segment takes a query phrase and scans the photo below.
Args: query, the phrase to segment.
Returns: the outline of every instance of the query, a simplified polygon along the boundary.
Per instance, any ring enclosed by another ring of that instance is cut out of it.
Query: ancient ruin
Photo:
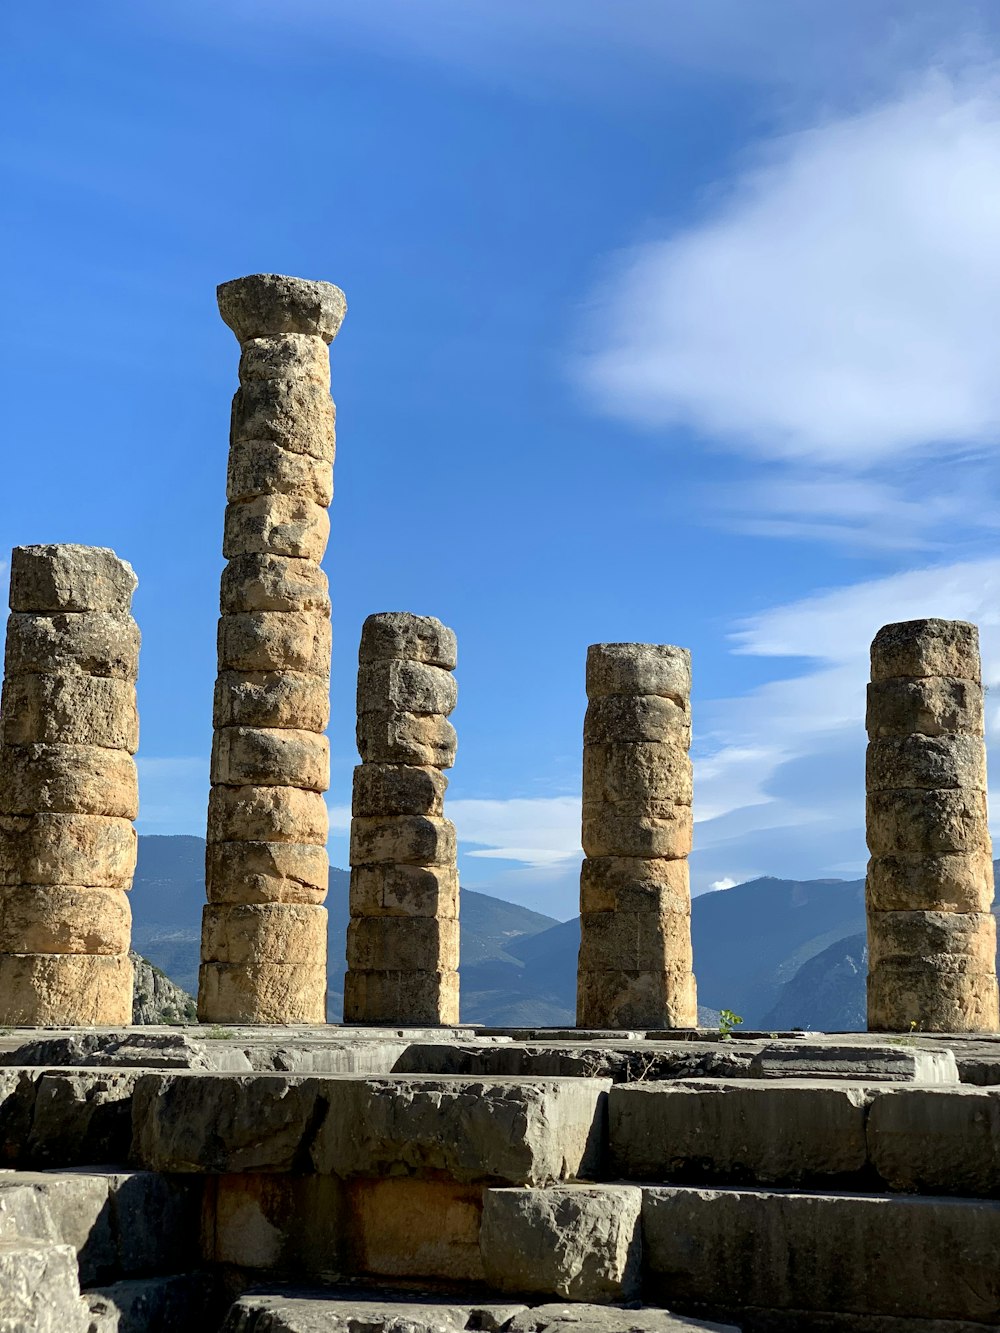
[[[994,878],[988,821],[983,697],[977,628],[964,622],[928,619],[885,625],[871,646],[871,682],[868,695],[867,828],[870,857],[866,885],[869,949],[868,1022],[869,1030],[961,1032],[996,1031],[1000,1025],[996,964],[996,921],[992,913]]]
[[[329,785],[328,719],[331,636],[328,581],[319,564],[328,541],[336,428],[327,350],[347,310],[342,291],[330,284],[261,273],[221,285],[218,292],[220,313],[241,343],[240,386],[233,400],[223,552],[228,561],[222,577],[207,848],[199,1016],[206,1022],[323,1022],[326,1000],[327,808],[322,794]]]
[[[11,561],[10,598],[0,730],[0,1023],[21,1025],[129,1023],[132,1015],[133,968],[129,958],[131,919],[126,891],[131,887],[136,855],[137,774],[133,757],[138,745],[136,690],[140,636],[129,609],[137,581],[131,567],[109,550],[75,545],[43,545],[14,548]]]
[[[676,1028],[697,1026],[696,987],[692,967],[688,857],[692,843],[692,766],[689,758],[691,666],[688,650],[667,645],[597,644],[588,648],[586,674],[588,702],[584,730],[582,843],[586,858],[581,869],[581,939],[578,974],[577,1023],[584,1028]]]
[[[459,1017],[459,904],[455,828],[444,816],[445,770],[454,764],[457,737],[448,717],[457,703],[455,634],[434,618],[401,613],[369,615],[363,626],[359,653],[357,743],[362,762],[354,771],[351,834],[351,883],[344,1012],[346,1022],[430,1024],[455,1024]]]

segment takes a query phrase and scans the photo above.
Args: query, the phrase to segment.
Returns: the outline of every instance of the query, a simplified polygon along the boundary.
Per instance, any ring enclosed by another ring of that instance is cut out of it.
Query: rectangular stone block
[[[383,1025],[420,1026],[456,1025],[459,1021],[459,977],[456,971],[440,971],[407,972],[395,970],[365,971],[349,970],[344,977],[344,1022]]]
[[[124,1025],[131,1023],[133,967],[128,956],[64,954],[0,954],[0,1023],[18,1027],[51,1026]]]
[[[979,682],[981,673],[978,628],[973,624],[960,621],[929,618],[889,624],[879,630],[871,644],[871,676],[876,681],[898,677],[953,677]]]
[[[356,817],[374,817],[408,815],[443,816],[447,778],[439,769],[428,767],[369,763],[356,766],[353,775],[352,813]]]
[[[916,1320],[963,1319],[995,1322],[1000,1304],[1000,1267],[994,1261],[1000,1239],[1000,1206],[995,1202],[865,1194],[780,1193],[746,1189],[669,1186],[645,1188],[643,1200],[644,1263],[649,1297],[676,1306],[706,1305],[727,1309],[796,1310],[801,1318],[811,1312],[848,1312],[858,1316],[898,1316]]]
[[[581,968],[578,973],[577,1006],[577,1027],[598,1029],[638,1029],[693,1028],[697,1026],[696,980],[689,969],[679,968],[656,971],[629,971],[622,969],[588,971]]]
[[[329,615],[324,612],[261,611],[221,616],[218,625],[218,658],[220,670],[247,672],[299,672],[319,678],[328,686],[331,658],[332,630]]]
[[[2,739],[5,746],[55,743],[102,746],[134,753],[138,747],[138,721],[135,686],[127,681],[78,674],[67,676],[29,674],[5,679],[2,696]]]
[[[978,791],[986,791],[986,757],[985,746],[980,738],[966,735],[931,736],[913,734],[907,736],[876,739],[868,744],[866,764],[866,786],[869,791],[915,788],[924,789],[949,788],[965,788]]]
[[[662,742],[642,742],[601,745],[585,745],[583,759],[583,805],[611,804],[620,814],[638,817],[671,817],[675,805],[691,805],[693,793],[693,778],[691,761],[686,751],[677,746]]]
[[[482,1283],[483,1269],[479,1243],[483,1190],[481,1185],[402,1177],[371,1180],[353,1179],[347,1183],[352,1269],[380,1278],[415,1279],[470,1283]]]
[[[242,343],[239,370],[240,383],[247,383],[262,380],[282,379],[313,382],[328,392],[330,385],[330,365],[328,348],[322,338],[309,334],[287,333],[272,336],[250,339]]]
[[[889,1083],[923,1083],[958,1085],[959,1071],[952,1051],[942,1048],[933,1049],[888,1041],[882,1042],[849,1040],[841,1043],[828,1039],[805,1046],[797,1042],[770,1041],[752,1056],[749,1066],[749,1078],[784,1080],[799,1078],[860,1082],[866,1085]]]
[[[33,1083],[30,1110],[18,1134],[16,1127],[13,1134],[18,1140],[17,1164],[35,1169],[56,1168],[62,1170],[105,1162],[128,1162],[131,1135],[131,1098],[141,1070],[134,1068],[66,1068],[45,1070],[44,1066],[29,1070]],[[163,1236],[160,1248],[167,1252],[172,1238]],[[37,1055],[29,1048],[25,1058],[44,1058],[44,1049]],[[27,1102],[22,1085],[22,1100]]]
[[[381,818],[353,818],[351,825],[350,859],[352,866],[379,864],[446,866],[454,864],[456,855],[456,837],[454,825],[448,820],[426,816],[386,816]]]
[[[455,919],[439,920],[433,917],[361,917],[351,918],[347,935],[347,961],[349,969],[366,971],[427,972],[445,972],[457,969],[459,962],[459,922]]]
[[[41,813],[34,816],[0,816],[0,883],[11,885],[74,885],[126,889],[130,888],[136,861],[136,833],[130,821],[103,816],[51,813]]]
[[[630,694],[603,696],[591,699],[586,710],[584,726],[584,745],[592,745],[649,742],[669,743],[685,750],[689,749],[691,737],[690,705],[662,695]]]
[[[914,733],[930,736],[940,736],[953,733],[982,737],[984,725],[983,693],[980,684],[970,681],[933,677],[914,679],[897,678],[868,683],[866,725],[870,738],[901,737]]]
[[[411,1176],[469,1183],[545,1184],[590,1176],[599,1168],[605,1133],[605,1103],[609,1080],[542,1079],[523,1081],[391,1076],[330,1080],[323,1085],[330,1105],[312,1146],[312,1161],[317,1172],[345,1177]]]
[[[269,963],[314,965],[325,964],[327,948],[327,913],[324,907],[307,904],[269,903],[265,904],[208,904],[203,908],[201,942],[201,961],[235,964]]]
[[[330,772],[329,743],[327,736],[310,731],[286,728],[223,727],[215,729],[211,762],[211,782],[237,787],[254,786],[292,786],[315,792],[325,792],[329,786]]]
[[[634,815],[630,812],[620,813],[617,807],[604,803],[585,803],[583,807],[582,840],[584,853],[589,857],[629,857],[650,859],[657,858],[675,859],[685,857],[691,852],[693,838],[693,819],[691,805],[664,806],[657,817]]]
[[[216,728],[239,726],[303,730],[318,733],[324,731],[329,722],[330,710],[329,682],[327,677],[296,672],[240,672],[227,670],[220,673],[216,681],[214,697],[213,723]]]
[[[869,911],[886,911],[934,910],[975,913],[989,911],[994,898],[994,874],[990,851],[985,850],[972,853],[963,852],[928,855],[921,853],[903,853],[882,857],[872,857],[868,864],[866,882],[866,898]]]
[[[223,615],[259,612],[311,612],[329,616],[331,608],[327,575],[315,561],[268,554],[244,554],[232,558],[223,571],[220,583],[220,608]]]
[[[1000,1029],[997,977],[993,970],[978,973],[947,970],[919,963],[887,960],[880,963],[877,971],[869,973],[867,984],[868,1027],[870,1031],[909,1032],[995,1032]]]
[[[57,813],[103,815],[132,820],[138,814],[138,782],[135,762],[127,752],[99,746],[83,745],[34,744],[22,746],[5,745],[0,753],[0,812],[11,814]]]
[[[350,886],[351,910],[356,915],[451,919],[457,919],[459,912],[459,886],[457,869],[453,866],[435,867],[390,865],[352,866]]]
[[[672,645],[601,643],[588,647],[586,670],[586,686],[588,698],[593,699],[615,695],[655,695],[672,699],[682,707],[687,705],[691,688],[691,664],[689,651]]]
[[[116,1258],[116,1245],[109,1204],[109,1182],[107,1176],[78,1173],[52,1174],[37,1172],[19,1172],[0,1175],[0,1237],[9,1241],[19,1235],[56,1245],[70,1246],[80,1267],[82,1281],[94,1281],[103,1273],[114,1269]]]
[[[125,680],[134,683],[137,677],[140,640],[139,628],[131,616],[106,612],[66,613],[12,613],[7,622],[5,669],[7,675],[34,673],[53,674],[79,673]]]
[[[131,566],[109,549],[69,544],[53,544],[14,547],[11,557],[10,586],[10,610],[17,612],[41,612],[52,611],[128,613],[137,581]]]
[[[127,896],[120,890],[40,885],[0,887],[0,952],[38,954],[128,954],[131,936],[131,913]]]
[[[741,1080],[685,1080],[672,1083],[624,1084],[613,1087],[609,1097],[609,1139],[613,1174],[629,1179],[652,1181],[691,1180],[724,1182],[734,1180],[794,1186],[806,1181],[851,1184],[867,1165],[866,1116],[872,1092],[860,1086],[789,1079],[771,1081]]]
[[[231,502],[249,499],[255,496],[281,494],[301,496],[325,507],[331,503],[333,492],[333,462],[292,451],[271,441],[241,440],[230,443],[227,473],[227,498]]]
[[[206,889],[209,903],[294,903],[319,904],[325,899],[328,887],[329,863],[325,845],[286,842],[240,841],[209,843],[206,848]]]
[[[27,1333],[88,1333],[91,1326],[86,1303],[80,1294],[76,1255],[70,1246],[50,1243],[32,1238],[12,1237],[0,1240],[0,1328]]]
[[[358,715],[356,736],[358,749],[363,762],[437,767],[444,770],[453,766],[457,749],[457,737],[454,727],[444,716],[435,714],[423,715],[402,712],[366,713]]]
[[[325,846],[328,834],[328,810],[321,794],[292,787],[268,786],[229,787],[215,785],[209,795],[208,842],[230,842],[234,841],[308,843]]]
[[[270,379],[247,381],[237,390],[232,402],[231,440],[269,440],[287,449],[332,463],[335,455],[335,408],[328,392],[322,385],[307,379]]]
[[[936,969],[951,972],[987,972],[994,966],[997,941],[996,920],[991,913],[911,912],[868,912],[869,964],[874,972],[886,962],[897,962],[907,966],[920,962]]]
[[[199,968],[199,1022],[222,1023],[276,1024],[283,1025],[298,1023],[317,1024],[326,1022],[326,958],[314,963],[253,962],[233,963],[204,961]]]
[[[357,694],[357,714],[371,713],[404,712],[416,714],[439,714],[445,717],[452,712],[457,701],[457,683],[451,671],[425,663],[400,660],[362,664],[359,668]]]
[[[689,915],[691,906],[688,863],[686,859],[665,860],[630,857],[585,858],[581,866],[581,888],[580,903],[582,913],[617,912],[629,913],[656,912]]]
[[[579,967],[584,971],[666,972],[677,969],[690,971],[692,967],[691,923],[689,913],[659,910],[635,911],[610,911],[586,912],[581,915],[581,936]]]
[[[641,1191],[634,1186],[602,1185],[550,1186],[544,1189],[487,1189],[484,1196],[480,1246],[487,1283],[498,1291],[602,1304],[635,1301],[639,1295],[641,1280]]]
[[[284,1275],[317,1278],[344,1271],[348,1264],[351,1216],[345,1185],[334,1177],[313,1175],[243,1174],[209,1177],[205,1213],[205,1258],[210,1262]]]
[[[373,613],[363,624],[358,658],[361,664],[402,660],[427,664],[451,670],[457,666],[457,641],[454,632],[434,617],[419,616],[404,612]]]
[[[228,559],[247,554],[268,554],[315,561],[321,561],[329,539],[330,521],[327,509],[310,500],[298,496],[279,493],[233,502],[227,506],[224,523],[223,555]]]
[[[891,1189],[916,1193],[1000,1197],[1000,1088],[963,1088],[902,1088],[880,1091],[872,1102],[867,1124],[868,1153],[874,1168]]]
[[[980,852],[990,847],[985,792],[959,789],[926,791],[913,790],[868,792],[866,803],[867,841],[872,854],[877,856],[911,852],[933,854],[953,852]]]

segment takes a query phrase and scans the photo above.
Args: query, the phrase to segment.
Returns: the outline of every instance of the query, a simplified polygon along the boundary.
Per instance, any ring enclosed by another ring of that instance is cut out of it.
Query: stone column
[[[351,837],[350,925],[348,930],[344,1014],[345,1022],[423,1025],[454,1024],[459,1021],[459,926],[455,828],[443,815],[447,780],[442,770],[453,766],[457,743],[454,729],[447,719],[457,701],[457,685],[451,673],[457,662],[456,635],[436,619],[403,613],[370,615],[363,626],[359,656],[357,741],[362,762],[354,771]]]
[[[872,644],[867,716],[867,831],[870,854],[866,885],[869,954],[868,1027],[874,1031],[996,1031],[1000,1025],[996,968],[996,923],[991,911],[994,878],[987,811],[983,700],[977,628],[964,622],[929,619],[890,624],[880,630]]]
[[[577,1025],[592,1028],[673,1028],[697,1026],[696,988],[692,967],[688,857],[692,844],[692,770],[689,757],[691,668],[689,651],[668,645],[596,644],[588,648],[586,676],[588,699],[584,733],[582,842],[585,856],[581,871],[581,938],[578,975]]]
[[[330,284],[260,273],[223,284],[218,290],[220,314],[241,342],[240,386],[233,400],[223,552],[228,561],[222,576],[206,867],[207,905],[204,910],[198,1010],[201,1021],[256,1023],[325,1022],[328,870],[326,789],[329,783],[328,721],[331,639],[328,582],[320,564],[328,538],[335,437],[328,350],[347,309],[342,292]]]
[[[131,918],[127,896],[135,866],[138,793],[134,755],[138,741],[136,690],[140,636],[129,609],[137,581],[131,567],[109,550],[75,545],[16,547],[12,554],[3,697],[0,712],[0,1025],[119,1025],[131,1023],[133,969],[129,957]]]

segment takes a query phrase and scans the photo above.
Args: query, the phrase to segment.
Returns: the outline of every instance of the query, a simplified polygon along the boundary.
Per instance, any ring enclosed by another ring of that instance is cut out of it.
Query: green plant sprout
[[[743,1018],[727,1008],[723,1008],[720,1012],[719,1017],[719,1031],[723,1040],[727,1040],[731,1039],[731,1035],[734,1028],[744,1022]]]

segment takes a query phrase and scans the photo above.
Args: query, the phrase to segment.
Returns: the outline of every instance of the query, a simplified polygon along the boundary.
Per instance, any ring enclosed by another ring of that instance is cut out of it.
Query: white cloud
[[[516,798],[504,800],[457,799],[448,802],[448,815],[456,825],[460,844],[473,844],[473,849],[464,848],[466,855],[474,858],[514,861],[536,868],[551,866],[580,855],[580,801],[578,797],[561,796],[544,798]]]
[[[728,876],[712,882],[709,886],[709,891],[722,891],[736,886],[740,881],[734,878]]]

